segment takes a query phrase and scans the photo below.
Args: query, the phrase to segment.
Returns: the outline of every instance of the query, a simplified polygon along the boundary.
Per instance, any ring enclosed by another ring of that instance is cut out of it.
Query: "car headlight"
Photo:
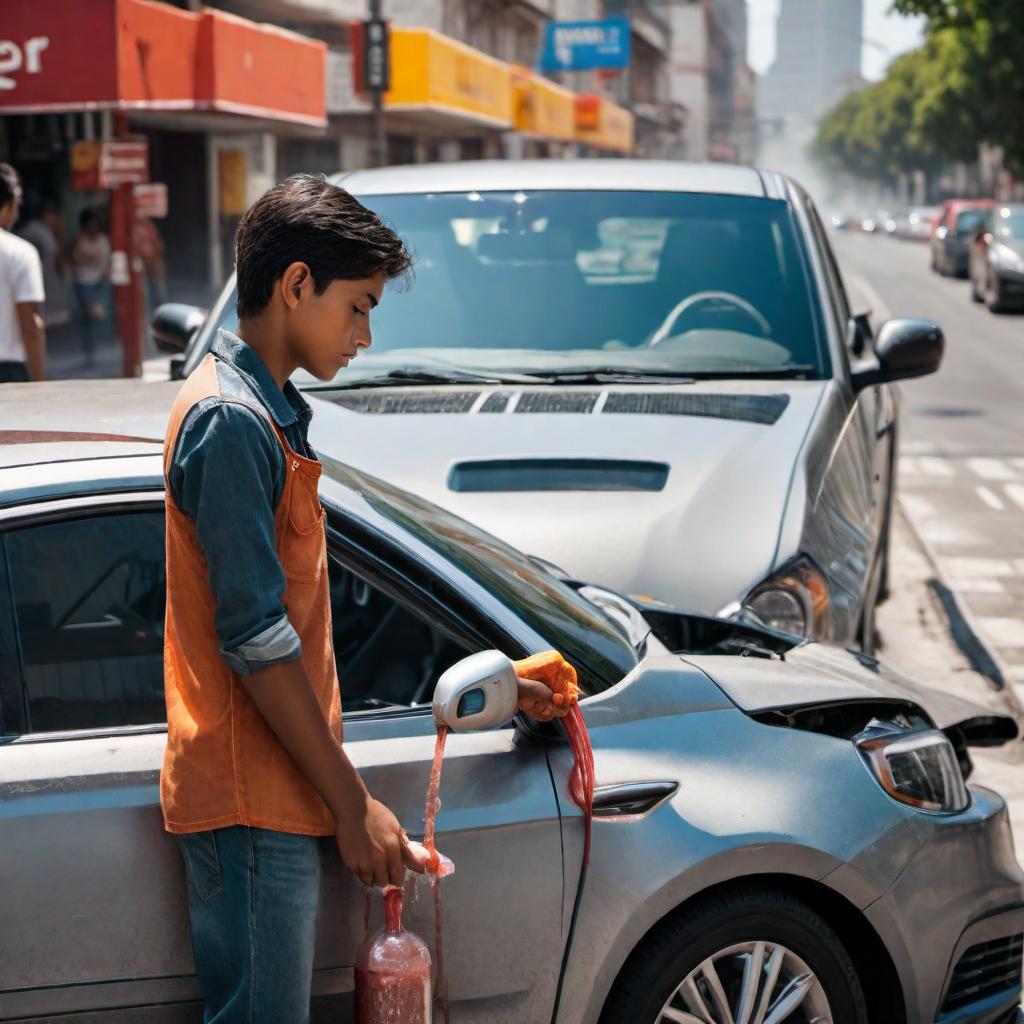
[[[778,631],[806,638],[827,639],[829,622],[830,597],[828,584],[823,574],[807,558],[799,558],[788,564],[754,588],[741,603],[740,616],[751,615],[760,623]]]
[[[960,813],[970,805],[970,796],[953,746],[942,732],[935,730],[912,732],[901,730],[889,723],[875,721],[854,739],[854,743],[874,776],[887,794],[896,800],[922,810],[935,813]]]
[[[992,261],[997,267],[999,267],[1020,272],[1024,272],[1024,259],[1014,251],[1008,247],[998,244],[992,246],[990,250]]]

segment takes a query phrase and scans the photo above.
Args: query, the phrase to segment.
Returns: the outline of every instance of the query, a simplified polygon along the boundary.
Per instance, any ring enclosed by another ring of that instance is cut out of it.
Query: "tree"
[[[960,117],[974,125],[974,143],[987,142],[1003,147],[1007,165],[1015,176],[1024,179],[1024,4],[1019,0],[894,0],[894,8],[902,13],[924,15],[927,19],[928,46],[938,40],[958,74],[957,93],[968,102]],[[926,102],[921,112],[931,126],[928,130],[939,130],[948,122],[949,110],[939,116]],[[933,88],[932,100],[940,99],[941,88]]]

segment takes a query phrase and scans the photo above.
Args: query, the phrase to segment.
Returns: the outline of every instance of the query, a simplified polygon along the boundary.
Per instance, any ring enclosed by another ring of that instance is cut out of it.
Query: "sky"
[[[888,13],[893,0],[864,0],[864,36],[866,41],[862,53],[862,71],[865,77],[872,80],[880,79],[888,62],[894,57],[919,45],[922,37],[923,18],[908,18]],[[774,59],[776,18],[782,0],[747,0],[749,16],[749,35],[748,60],[752,68],[759,74],[768,68]],[[831,0],[817,0],[825,4]]]

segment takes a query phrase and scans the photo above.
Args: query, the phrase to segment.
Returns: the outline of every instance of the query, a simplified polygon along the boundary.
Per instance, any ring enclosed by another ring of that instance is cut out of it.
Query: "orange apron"
[[[330,812],[261,716],[241,681],[222,658],[214,625],[215,602],[193,522],[174,505],[168,488],[166,502],[167,597],[164,650],[168,737],[160,783],[161,806],[167,831],[185,834],[237,824],[308,835],[333,835],[335,828]],[[342,733],[340,695],[333,648],[324,512],[317,494],[321,465],[292,451],[280,428],[266,415],[282,448],[286,464],[285,483],[275,511],[276,548],[287,580],[283,600],[289,621],[302,641],[301,662],[326,720],[340,743]],[[189,410],[201,400],[220,394],[215,358],[209,354],[180,390],[172,410],[164,447],[165,482],[181,426]],[[238,558],[246,558],[245,538],[238,537]]]

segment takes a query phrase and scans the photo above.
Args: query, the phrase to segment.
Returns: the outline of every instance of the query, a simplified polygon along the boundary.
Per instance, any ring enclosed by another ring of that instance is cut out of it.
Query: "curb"
[[[1009,701],[1018,720],[1024,720],[1024,707],[1009,680],[1007,668],[999,656],[983,637],[975,622],[973,614],[942,572],[935,552],[919,530],[897,494],[896,499],[898,511],[931,569],[933,577],[926,583],[939,602],[948,620],[953,641],[967,659],[972,669],[984,678]]]

